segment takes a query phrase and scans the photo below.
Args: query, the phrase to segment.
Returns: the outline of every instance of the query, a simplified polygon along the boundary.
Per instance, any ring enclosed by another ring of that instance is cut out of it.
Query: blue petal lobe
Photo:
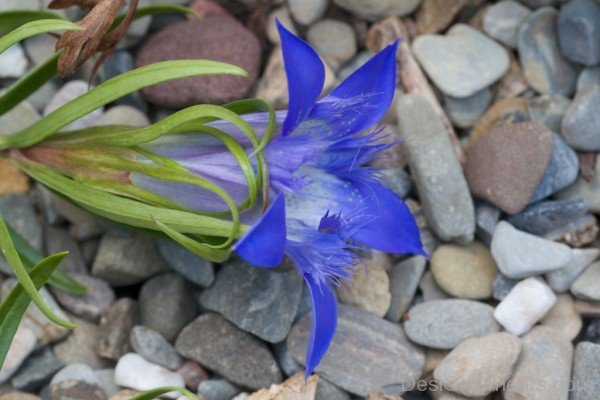
[[[283,261],[286,242],[285,203],[284,195],[280,194],[259,220],[241,239],[237,241],[234,247],[234,251],[249,263],[257,266],[270,268],[280,265]]]
[[[331,288],[323,281],[316,281],[312,275],[308,273],[304,273],[304,278],[308,285],[312,299],[313,315],[313,321],[311,333],[308,344],[306,356],[305,374],[305,378],[308,378],[326,353],[333,339],[337,324],[337,308],[335,296]]]
[[[396,76],[396,52],[399,41],[386,47],[348,77],[332,92],[315,104],[310,116],[328,121],[334,131],[345,134],[350,134],[362,131],[378,123],[383,117],[390,106],[394,97]]]
[[[284,64],[287,79],[289,100],[288,107],[288,112],[282,128],[282,135],[287,135],[302,122],[307,118],[316,101],[320,95],[324,86],[325,74],[323,63],[317,54],[308,43],[291,33],[278,21],[276,22],[281,41]]]
[[[391,190],[376,182],[358,183],[361,193],[368,199],[365,203],[368,209],[363,212],[373,217],[370,221],[361,227],[353,237],[358,242],[383,252],[401,254],[414,254],[427,255],[421,242],[419,229],[413,216],[406,204]]]

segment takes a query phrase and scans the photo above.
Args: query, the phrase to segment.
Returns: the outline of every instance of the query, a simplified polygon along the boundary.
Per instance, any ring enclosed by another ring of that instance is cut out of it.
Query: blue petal
[[[310,116],[328,121],[333,130],[341,134],[350,134],[362,131],[378,123],[383,117],[390,106],[394,97],[396,76],[396,54],[398,42],[388,46],[374,56],[347,78],[332,92],[315,104]]]
[[[322,91],[324,84],[325,76],[325,72],[323,64],[317,53],[313,50],[309,44],[290,32],[277,20],[277,26],[281,40],[283,57],[287,80],[289,100],[288,107],[288,114],[283,124],[282,135],[287,135],[302,122],[307,118],[315,103]]]
[[[257,266],[270,268],[280,265],[283,261],[286,242],[285,203],[284,195],[280,194],[256,224],[248,231],[244,237],[237,241],[234,247],[234,251],[249,263]]]
[[[358,242],[383,252],[401,254],[416,254],[427,255],[421,242],[419,229],[413,216],[406,204],[391,190],[376,182],[358,183],[361,191],[367,200],[365,213],[374,217],[371,221],[362,226],[353,237]]]
[[[308,285],[312,299],[313,315],[313,323],[306,354],[305,378],[309,377],[326,353],[333,339],[337,324],[337,307],[334,294],[330,287],[323,281],[316,281],[311,274],[304,273],[304,278]]]

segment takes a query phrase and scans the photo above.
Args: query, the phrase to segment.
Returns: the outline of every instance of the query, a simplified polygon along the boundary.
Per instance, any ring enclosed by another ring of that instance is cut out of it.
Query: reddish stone
[[[185,21],[171,25],[151,37],[138,53],[135,64],[139,67],[160,61],[186,59],[204,59],[220,61],[236,65],[248,72],[248,77],[221,75],[200,76],[175,80],[152,86],[143,90],[143,95],[149,102],[163,107],[180,108],[202,103],[221,104],[243,98],[252,86],[257,77],[260,63],[261,51],[258,39],[248,30],[233,18],[215,15],[211,15],[200,21]]]
[[[208,373],[197,363],[191,360],[186,360],[177,371],[183,378],[186,386],[189,389],[195,391],[197,390],[200,383],[204,381],[209,379]]]
[[[494,128],[474,143],[469,149],[465,171],[466,177],[472,193],[478,197],[488,201],[509,214],[515,214],[521,211],[527,204],[542,178],[551,156],[552,148],[552,138],[551,131],[542,124],[535,122],[523,122],[515,124],[505,124]]]

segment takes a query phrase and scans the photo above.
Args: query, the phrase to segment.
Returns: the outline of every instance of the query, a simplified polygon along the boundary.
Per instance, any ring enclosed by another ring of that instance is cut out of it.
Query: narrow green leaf
[[[133,17],[134,20],[147,16],[151,16],[155,15],[173,13],[188,14],[200,19],[203,17],[200,14],[193,10],[187,7],[181,5],[175,4],[158,4],[143,7],[139,7],[136,11]],[[119,15],[114,21],[111,27],[111,30],[115,28],[123,21],[124,15]]]
[[[43,256],[10,226],[7,223],[7,227],[15,247],[24,265],[29,272],[32,268],[43,260]],[[47,282],[52,286],[64,292],[74,295],[84,295],[88,290],[87,288],[76,281],[67,274],[59,269],[56,269]]]
[[[58,19],[44,19],[30,22],[21,26],[0,38],[0,53],[1,53],[11,46],[27,38],[43,33],[60,30],[77,30],[81,28],[78,25],[69,21]]]
[[[29,96],[51,79],[56,76],[57,70],[57,61],[61,52],[55,54],[43,63],[30,70],[26,74],[3,93],[0,96],[0,115],[3,115]]]
[[[31,299],[21,284],[17,284],[9,293],[5,300],[0,305],[0,370],[3,364],[15,334],[22,319],[31,301]],[[36,291],[40,289],[53,273],[57,271],[57,268],[62,260],[68,255],[68,251],[50,256],[43,260],[31,270],[30,277]]]
[[[153,220],[161,231],[173,240],[197,255],[207,259],[213,262],[217,262],[218,263],[226,261],[230,255],[230,251],[218,249],[204,243],[201,243],[185,235],[180,233],[164,224],[156,219]]]
[[[221,74],[226,74],[242,76],[248,76],[244,70],[236,66],[220,62],[207,60],[174,60],[154,63],[119,75],[107,81],[88,92],[67,103],[30,126],[18,132],[8,136],[0,137],[0,149],[28,147],[41,141],[52,135],[65,126],[102,106],[130,93],[155,84],[175,79],[200,75]]]
[[[184,388],[180,387],[163,387],[154,389],[142,392],[137,394],[128,400],[152,400],[155,398],[174,391],[178,392],[182,394],[190,400],[197,400],[196,396],[188,390]]]
[[[1,215],[0,216],[0,248],[8,263],[14,272],[17,279],[28,295],[44,315],[51,321],[60,326],[67,328],[74,328],[77,326],[69,321],[63,319],[58,316],[49,308],[40,295],[25,268],[13,244],[7,227]]]
[[[49,11],[41,10],[36,11],[30,10],[12,10],[10,11],[0,12],[0,35],[3,35],[29,22],[44,19],[63,19],[60,15]]]

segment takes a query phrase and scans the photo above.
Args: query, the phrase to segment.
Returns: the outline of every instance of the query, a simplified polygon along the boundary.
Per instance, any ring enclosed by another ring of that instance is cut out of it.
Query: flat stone
[[[207,400],[230,400],[241,392],[243,390],[236,386],[225,380],[221,379],[210,379],[199,383],[197,394],[203,396]]]
[[[483,22],[483,28],[485,32],[493,38],[514,49],[517,45],[518,31],[520,26],[532,11],[514,0],[504,0],[490,6],[484,13]]]
[[[306,34],[307,40],[335,71],[343,64],[349,61],[356,55],[357,51],[356,37],[354,31],[350,25],[341,21],[329,19],[324,19],[311,26]]]
[[[0,135],[6,135],[18,132],[32,124],[38,121],[41,117],[39,113],[32,104],[25,100],[18,104],[13,108],[1,116],[0,117]]]
[[[520,27],[518,41],[518,50],[523,71],[528,82],[533,89],[540,93],[554,93],[569,97],[574,92],[577,75],[577,68],[562,56],[560,51],[556,29],[557,10],[549,7],[544,7],[533,12]]]
[[[575,0],[569,2],[562,7],[558,15],[557,24],[558,37],[562,54],[571,61],[590,66],[600,63],[600,42],[598,39],[600,36],[600,4],[592,0]]]
[[[15,164],[8,160],[4,159],[0,159],[0,196],[12,194],[24,194],[28,192],[30,187],[29,183],[29,179]]]
[[[98,218],[89,212],[82,209],[65,199],[50,192],[45,188],[40,190],[44,195],[50,199],[48,207],[52,207],[52,211],[72,224],[70,228],[71,235],[76,239],[82,241],[98,237],[104,233],[104,227]]]
[[[571,286],[571,292],[578,298],[585,300],[596,301],[600,301],[600,262],[595,262],[585,269],[585,271],[575,280]]]
[[[493,298],[499,301],[503,300],[510,292],[519,281],[520,280],[509,278],[503,275],[499,270],[493,282]]]
[[[490,298],[492,294],[493,282],[497,272],[496,264],[488,248],[479,242],[475,241],[464,246],[454,245],[442,245],[431,255],[430,267],[437,284],[447,293],[454,297],[469,299],[483,299]]]
[[[192,20],[175,23],[149,37],[136,55],[135,66],[140,67],[161,61],[181,59],[209,59],[236,65],[248,72],[248,77],[225,75],[199,76],[165,82],[142,90],[143,95],[149,102],[163,107],[180,108],[196,104],[220,104],[243,98],[252,86],[258,74],[261,52],[260,45],[254,34],[230,16],[211,15],[204,18],[201,23]]]
[[[112,368],[105,368],[107,369],[95,370],[94,373],[98,381],[99,381],[101,386],[108,397],[112,396],[119,392],[121,389],[115,382],[114,378],[115,370]]]
[[[120,125],[124,125],[136,127],[142,127],[150,125],[150,122],[145,113],[130,105],[118,105],[108,109],[108,110],[91,124],[91,126]]]
[[[541,236],[561,227],[586,213],[588,208],[588,203],[584,200],[549,200],[529,205],[524,210],[508,219],[508,222],[516,228],[522,231]]]
[[[522,338],[522,350],[511,379],[507,382],[503,397],[507,400],[519,400],[523,399],[532,400],[565,399],[569,397],[569,385],[571,374],[571,366],[573,354],[573,345],[561,332],[547,326],[539,326],[534,328]]]
[[[72,330],[66,340],[56,344],[54,347],[54,352],[56,357],[65,364],[85,364],[92,368],[97,369],[106,368],[111,365],[107,360],[99,356],[96,352],[99,340],[99,329],[98,325],[71,316],[71,321],[78,325],[77,329]]]
[[[492,100],[492,95],[488,87],[466,98],[456,98],[448,96],[445,96],[444,101],[444,107],[448,116],[454,125],[460,128],[469,128],[475,125],[477,122],[486,111]]]
[[[0,196],[0,211],[7,224],[11,226],[20,236],[36,249],[42,249],[42,230],[40,225],[36,218],[34,209],[26,195],[8,195],[6,196]]]
[[[185,384],[182,377],[175,372],[170,371],[158,365],[148,362],[141,356],[134,353],[128,353],[120,358],[115,368],[115,381],[117,385],[124,387],[142,391],[154,389],[161,387],[183,387]],[[171,392],[164,396],[175,399],[181,394]]]
[[[182,246],[172,241],[158,239],[156,244],[160,253],[168,265],[171,267],[186,279],[195,284],[202,287],[208,287],[214,282],[214,268],[211,262],[193,253]]]
[[[579,174],[579,161],[576,153],[565,141],[559,134],[552,132],[552,154],[541,181],[537,187],[530,201],[532,203],[543,199],[571,185],[577,178]]]
[[[424,209],[418,202],[410,198],[405,199],[405,204],[408,206],[411,213],[414,217],[418,227],[421,239],[423,245],[423,249],[429,254],[433,252],[440,244],[440,239],[435,235],[426,218]]]
[[[458,98],[463,98],[471,96],[489,86],[503,76],[509,70],[510,60],[506,51],[497,43],[478,31],[464,24],[459,24],[452,27],[445,36],[433,35],[420,35],[413,43],[413,49],[419,62],[427,74],[438,88],[447,95]]]
[[[132,328],[139,323],[139,310],[137,301],[127,298],[121,298],[115,302],[113,306],[109,309],[101,319],[98,334],[97,353],[103,357],[116,361],[122,356],[131,351],[129,338]]]
[[[65,309],[77,316],[93,322],[98,322],[101,316],[105,314],[115,301],[115,294],[111,287],[102,279],[87,275],[79,274],[71,274],[71,277],[76,281],[89,289],[84,296],[71,295],[59,290],[53,290],[57,300]]]
[[[597,134],[600,127],[600,86],[596,85],[592,85],[587,88],[583,89],[575,98],[567,110],[562,121],[562,134],[568,143],[576,149],[584,151],[600,151],[600,135]]]
[[[425,359],[423,351],[409,342],[400,326],[381,319],[365,311],[341,305],[338,311],[338,322],[336,335],[326,355],[317,367],[315,372],[337,386],[353,394],[364,396],[372,391],[385,389],[389,392],[400,392],[414,386],[421,373]],[[294,325],[287,342],[290,351],[299,362],[304,363],[308,338],[311,332],[312,316],[308,314]]]
[[[272,354],[266,345],[251,335],[241,330],[220,315],[208,313],[200,316],[184,328],[177,340],[175,346],[179,354],[186,358],[189,358],[218,373],[228,380],[240,386],[256,390],[282,381],[282,375]]]
[[[50,381],[50,380],[64,365],[61,361],[56,358],[51,350],[48,349],[27,359],[11,380],[11,384],[15,389],[23,391],[35,392]]]
[[[542,94],[544,95],[537,96],[529,100],[529,114],[532,120],[539,122],[545,125],[554,132],[560,132],[562,119],[571,102],[569,98],[556,94]]]
[[[505,221],[501,221],[496,227],[491,246],[491,252],[501,272],[509,278],[518,279],[541,274],[565,267],[572,260],[572,251],[568,246],[540,238],[518,230]]]
[[[68,251],[69,255],[60,263],[60,269],[61,269],[70,273],[77,273],[83,275],[89,274],[87,265],[83,257],[79,243],[69,233],[68,229],[55,226],[49,225],[44,228],[45,248],[48,254],[58,253],[64,251]]]
[[[548,283],[555,291],[560,293],[568,291],[572,284],[588,266],[600,256],[600,249],[586,248],[588,249],[573,249],[572,252],[573,257],[570,263],[566,266],[557,270],[548,273],[546,276]]]
[[[280,342],[287,337],[299,304],[302,291],[302,278],[295,269],[282,272],[276,272],[266,269],[254,267],[240,261],[229,262],[221,269],[213,286],[202,293],[201,300],[202,306],[210,310],[218,312],[242,329],[272,343]]]
[[[582,199],[587,201],[589,205],[589,210],[594,213],[600,213],[600,162],[597,162],[595,166],[595,172],[592,180],[588,181],[581,177],[572,185],[558,194],[558,198],[563,199],[571,199],[578,200]]]
[[[74,100],[80,96],[86,93],[90,90],[88,83],[83,80],[73,80],[68,82],[58,90],[45,107],[43,111],[45,117],[62,106],[67,103]],[[103,111],[103,107],[101,107],[72,122],[61,129],[64,131],[83,129],[92,125],[94,121],[102,115]]]
[[[410,193],[413,187],[413,183],[411,178],[409,174],[403,170],[398,168],[386,168],[379,171],[382,177],[382,181],[384,184],[386,186],[396,193],[399,197],[404,198]]]
[[[315,400],[351,400],[350,395],[341,389],[322,378],[320,378],[318,383]]]
[[[329,5],[329,0],[289,0],[287,3],[291,14],[295,20],[302,25],[311,25],[323,17]]]
[[[575,307],[575,302],[573,298],[570,294],[557,295],[557,301],[540,322],[543,325],[552,327],[561,331],[568,339],[572,341],[576,339],[581,331],[583,324],[581,315],[577,311]]]
[[[519,336],[529,331],[534,324],[543,318],[554,305],[558,299],[547,284],[539,279],[531,277],[517,283],[507,296],[498,305],[494,312],[495,319],[509,332],[517,336]]]
[[[23,326],[19,326],[14,336],[0,370],[0,384],[6,383],[21,366],[34,349],[36,344],[36,337],[33,331]]]
[[[469,149],[480,139],[489,133],[493,129],[505,124],[517,124],[521,122],[525,122],[530,121],[529,110],[529,105],[528,101],[522,98],[510,98],[500,100],[493,104],[484,114],[473,128],[469,137]]]
[[[360,0],[333,0],[333,3],[339,7],[346,10],[360,18],[373,22],[377,21],[385,17],[394,15],[401,16],[407,15],[413,12],[418,7],[422,0],[378,0],[370,1],[366,4]]]
[[[419,286],[423,300],[427,302],[427,301],[448,299],[450,297],[447,293],[442,290],[436,282],[431,271],[426,271],[422,276]]]
[[[384,317],[387,313],[390,307],[391,302],[390,283],[388,276],[383,265],[376,260],[365,259],[364,263],[366,267],[359,267],[351,280],[342,280],[343,287],[335,288],[339,301],[345,304],[368,311],[380,317]]]
[[[580,342],[575,348],[573,368],[573,385],[572,390],[569,395],[569,399],[576,400],[584,400],[593,399],[600,391],[600,381],[597,368],[600,362],[600,344],[585,342]]]
[[[50,400],[57,400],[80,399],[91,400],[102,400],[106,399],[106,394],[100,385],[100,382],[91,368],[83,363],[73,363],[66,366],[61,370],[52,378],[50,386]]]
[[[183,362],[182,358],[177,354],[173,346],[159,333],[145,326],[139,325],[131,329],[130,338],[130,343],[133,350],[150,362],[162,366],[171,370],[175,370],[179,368]]]
[[[553,144],[551,131],[543,125],[535,122],[522,122],[515,124],[506,124],[495,127],[469,147],[465,172],[469,186],[473,194],[489,202],[510,214],[518,213],[526,206],[542,179],[551,157]],[[497,148],[502,148],[503,152],[498,152]]]
[[[434,370],[434,378],[443,384],[445,388],[465,396],[472,397],[485,396],[502,386],[510,377],[521,350],[521,344],[519,338],[505,332],[487,334],[480,337],[467,339],[452,350]]]
[[[28,64],[28,60],[22,47],[17,43],[4,50],[0,55],[0,78],[20,78],[25,74]]]
[[[416,15],[417,31],[422,34],[438,33],[445,30],[455,19],[459,14],[463,13],[467,14],[472,11],[476,7],[481,4],[482,0],[424,0]]]
[[[274,345],[274,350],[275,356],[280,367],[285,376],[290,376],[304,369],[293,357],[287,348],[287,342],[283,341]]]
[[[140,319],[141,324],[157,331],[169,341],[174,341],[183,328],[197,315],[197,308],[192,295],[191,288],[180,275],[173,273],[168,273],[157,276],[144,283],[140,291],[139,298]]]
[[[471,300],[453,299],[430,301],[416,305],[409,310],[407,319],[404,324],[406,334],[412,342],[436,349],[452,349],[465,340],[469,338],[499,331],[500,327],[493,317],[494,310],[490,305]]]
[[[583,247],[595,241],[600,231],[596,217],[589,213],[577,217],[563,226],[544,235],[545,239],[562,242],[573,247]]]
[[[399,122],[399,130],[404,139],[401,144],[409,163],[410,169],[430,227],[443,240],[467,243],[473,240],[475,227],[474,207],[461,166],[456,157],[446,130],[427,100],[417,95],[404,95],[399,100],[397,106],[397,114]]]
[[[182,376],[185,382],[186,387],[192,390],[196,390],[201,382],[209,379],[209,375],[203,367],[196,362],[192,360],[185,360],[176,372]]]
[[[159,254],[152,238],[138,234],[131,234],[123,236],[112,234],[108,234],[102,237],[92,268],[92,274],[104,279],[113,286],[124,286],[141,282],[163,271],[168,271],[168,267]]]
[[[482,242],[488,246],[490,245],[494,229],[500,218],[501,212],[498,208],[488,203],[481,201],[477,201],[475,204],[476,232],[476,237]]]
[[[578,94],[588,87],[592,85],[600,85],[600,65],[593,67],[589,67],[582,70],[578,77],[576,87],[576,95]]]
[[[389,309],[386,315],[386,319],[395,322],[399,322],[403,315],[408,309],[414,299],[419,283],[424,272],[427,261],[423,256],[414,256],[400,262],[391,268],[388,272],[390,284],[391,301]]]

